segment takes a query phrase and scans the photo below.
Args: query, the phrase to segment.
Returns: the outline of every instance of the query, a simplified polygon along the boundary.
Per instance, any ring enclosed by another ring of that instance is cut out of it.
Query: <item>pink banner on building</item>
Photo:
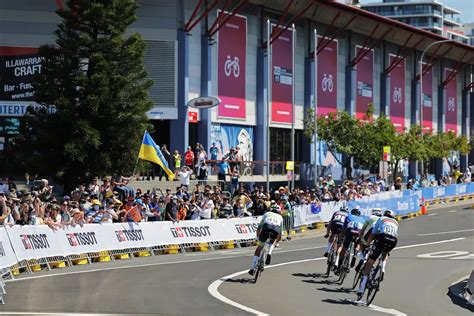
[[[423,132],[430,133],[433,128],[432,116],[433,118],[433,76],[431,68],[430,70],[426,72],[423,76],[423,94],[422,98],[423,102]]]
[[[318,73],[316,82],[317,94],[317,98],[316,102],[318,115],[327,115],[328,113],[337,111],[337,72],[338,50],[338,44],[337,40],[332,40],[318,55],[317,61],[318,63],[317,67]]]
[[[405,127],[405,60],[401,60],[400,63],[397,59],[398,64],[390,73],[390,118],[393,124],[398,132],[403,132]],[[398,57],[391,55],[390,54],[389,59],[389,65]]]
[[[221,101],[218,107],[218,116],[221,117],[242,119],[246,119],[246,61],[247,27],[247,21],[246,17],[234,15],[220,29],[218,33],[218,95]],[[220,12],[220,14],[229,14],[224,12]]]
[[[272,44],[272,99],[271,122],[292,124],[292,95],[293,91],[292,86],[294,81],[294,77],[292,49],[292,30],[288,29],[283,32]]]
[[[356,112],[355,114],[356,118],[362,118],[365,114],[367,110],[369,103],[373,103],[373,85],[374,87],[373,68],[374,52],[375,51],[371,50],[362,58],[356,66]],[[356,47],[356,56],[359,52],[362,47]]]
[[[445,96],[445,125],[446,131],[452,131],[457,133],[457,75],[446,85]],[[452,72],[452,70],[445,68],[445,77],[444,75],[445,80]]]

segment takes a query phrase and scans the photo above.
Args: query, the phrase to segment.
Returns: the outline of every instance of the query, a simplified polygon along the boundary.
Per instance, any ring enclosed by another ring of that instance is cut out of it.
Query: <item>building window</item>
[[[287,161],[291,160],[291,129],[275,128],[270,128],[270,161]],[[295,161],[301,161],[301,150],[302,140],[303,134],[301,130],[295,130]]]

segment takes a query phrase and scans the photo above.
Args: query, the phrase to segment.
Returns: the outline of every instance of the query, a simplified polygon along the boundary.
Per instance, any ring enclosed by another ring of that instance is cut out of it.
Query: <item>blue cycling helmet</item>
[[[361,214],[360,210],[356,208],[355,208],[351,210],[351,215],[353,215],[360,216]]]

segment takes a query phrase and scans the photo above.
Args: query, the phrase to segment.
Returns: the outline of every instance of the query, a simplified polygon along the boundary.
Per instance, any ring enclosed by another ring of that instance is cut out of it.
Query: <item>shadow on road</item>
[[[291,275],[298,277],[307,277],[318,278],[325,277],[325,274],[319,273],[294,273]]]
[[[249,283],[254,283],[254,279],[244,278],[241,278],[237,279],[228,279],[223,282],[236,283],[242,283],[240,284]]]
[[[318,290],[326,292],[335,293],[351,293],[352,291],[352,289],[348,288],[344,288],[340,287],[342,288],[319,288]]]
[[[302,280],[302,282],[313,284],[326,284],[328,285],[337,283],[335,282],[337,281],[323,280],[315,280],[309,279],[311,280]]]
[[[333,304],[346,305],[352,305],[359,306],[359,304],[353,299],[338,299],[340,300],[332,299],[323,299],[322,302]]]

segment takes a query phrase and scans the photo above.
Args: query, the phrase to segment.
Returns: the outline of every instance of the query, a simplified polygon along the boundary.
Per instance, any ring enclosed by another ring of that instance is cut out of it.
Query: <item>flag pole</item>
[[[133,176],[135,173],[139,160],[139,154],[138,154],[135,165],[134,164],[134,168],[131,176]],[[142,144],[143,144],[147,130],[145,130],[145,131],[142,138],[142,142],[140,144],[140,149]],[[139,148],[139,153],[140,151],[140,150]]]

